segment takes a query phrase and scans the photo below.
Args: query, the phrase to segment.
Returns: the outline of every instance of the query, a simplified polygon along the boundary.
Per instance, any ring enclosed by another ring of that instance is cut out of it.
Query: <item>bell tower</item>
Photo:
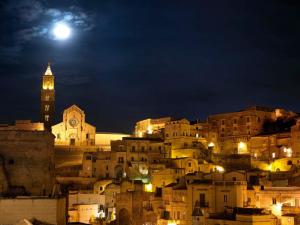
[[[51,126],[53,125],[55,108],[55,98],[54,79],[54,75],[53,75],[50,67],[50,63],[49,62],[45,73],[42,78],[41,93],[41,100],[40,117],[40,121],[44,123],[45,129],[51,132]]]

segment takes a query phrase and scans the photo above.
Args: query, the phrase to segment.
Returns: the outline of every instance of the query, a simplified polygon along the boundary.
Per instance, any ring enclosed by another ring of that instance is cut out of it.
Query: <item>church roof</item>
[[[50,67],[50,63],[48,63],[47,69],[45,73],[45,75],[53,75]]]

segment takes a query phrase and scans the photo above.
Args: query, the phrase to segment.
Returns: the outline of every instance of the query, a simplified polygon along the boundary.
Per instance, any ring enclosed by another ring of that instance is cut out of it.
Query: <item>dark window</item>
[[[10,159],[8,162],[9,165],[13,165],[14,163],[14,159]]]
[[[86,137],[87,140],[88,138],[89,140],[90,136],[87,132]]]
[[[200,200],[199,198],[200,202],[200,206],[202,207],[205,207],[205,194],[204,193],[200,193]]]
[[[132,146],[132,152],[135,152],[135,146]]]
[[[275,205],[277,203],[276,198],[272,198],[272,204]]]
[[[227,195],[224,195],[224,203],[227,203]]]
[[[75,140],[76,139],[72,138],[70,140],[70,145],[75,145]]]
[[[288,162],[287,160],[287,165],[293,165],[292,161],[290,159]]]
[[[89,154],[87,157],[86,155],[86,160],[91,160],[92,158]]]

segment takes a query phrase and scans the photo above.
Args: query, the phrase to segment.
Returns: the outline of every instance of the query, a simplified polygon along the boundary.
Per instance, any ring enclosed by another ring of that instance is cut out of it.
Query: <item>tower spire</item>
[[[46,75],[53,75],[51,70],[50,63],[49,61],[48,64],[45,74]]]

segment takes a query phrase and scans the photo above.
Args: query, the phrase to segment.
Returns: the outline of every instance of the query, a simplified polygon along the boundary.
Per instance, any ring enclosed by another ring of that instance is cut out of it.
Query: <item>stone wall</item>
[[[53,150],[54,148],[54,136],[50,133],[46,131],[4,130],[0,130],[0,185],[0,194],[5,195],[22,195],[26,194],[39,195],[47,195],[51,194],[53,188],[55,175],[54,170]]]

